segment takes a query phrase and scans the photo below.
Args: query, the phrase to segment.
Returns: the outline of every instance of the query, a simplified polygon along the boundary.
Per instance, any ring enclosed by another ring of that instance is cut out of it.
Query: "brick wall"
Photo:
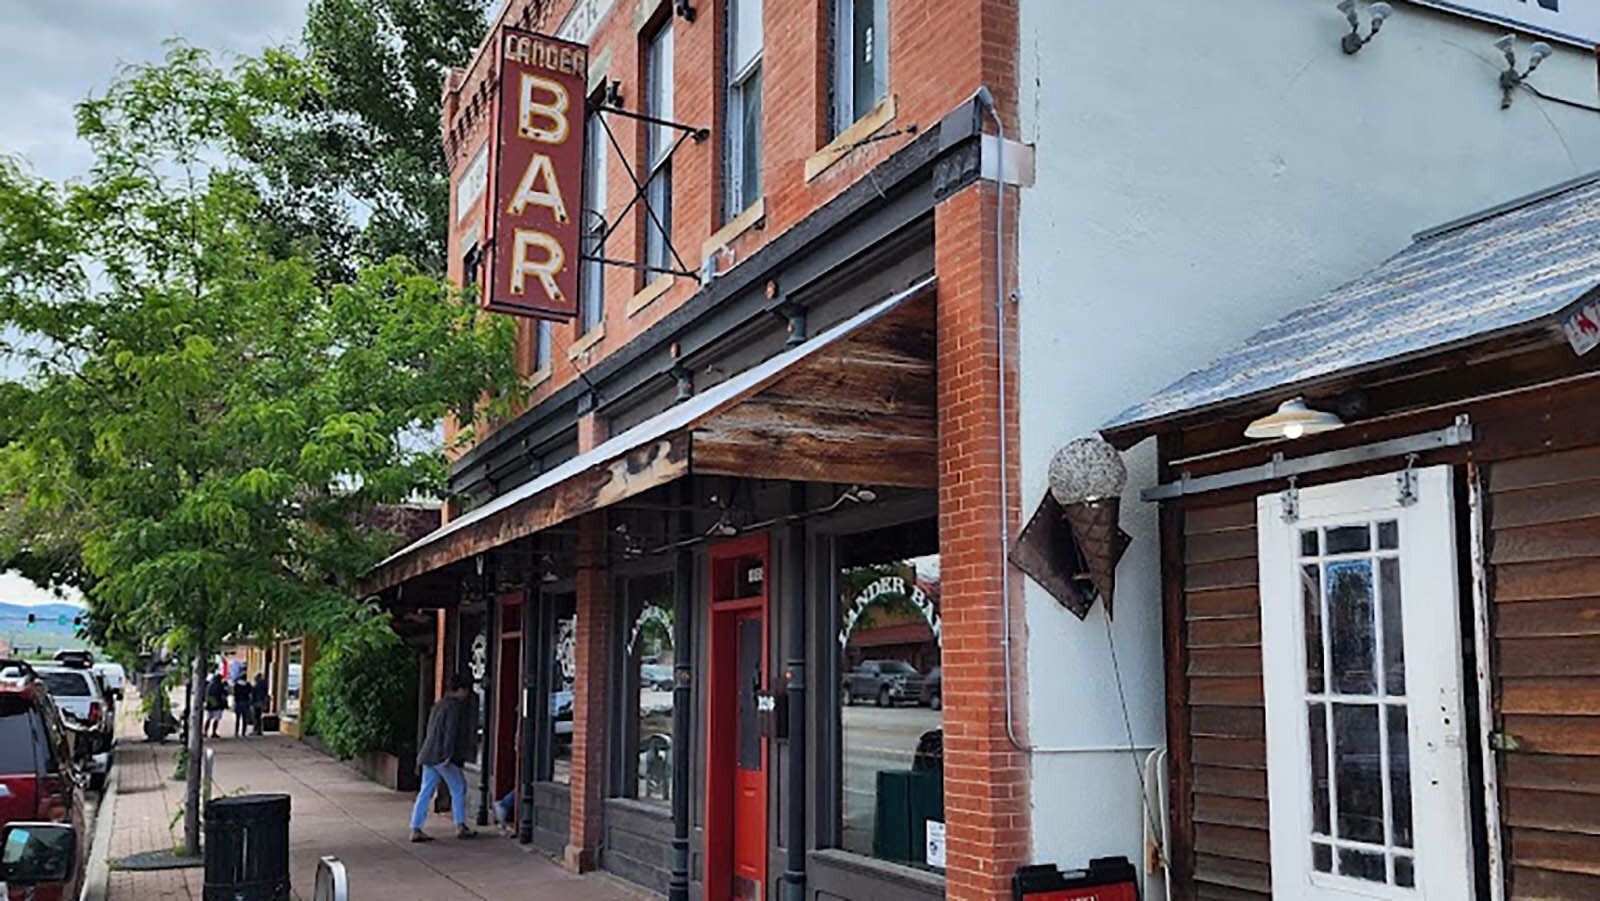
[[[1011,874],[1029,855],[1028,760],[1008,739],[1005,716],[1001,546],[997,318],[995,308],[995,187],[978,182],[946,200],[936,211],[936,263],[938,279],[939,508],[942,597],[943,679],[947,841],[947,898],[956,899],[1009,899]],[[1019,577],[1014,572],[1011,584],[1014,699],[1018,719],[1026,707]],[[1017,467],[1014,453],[1010,458],[1009,511],[1017,510]],[[1007,386],[1011,404],[1006,425],[1015,448],[1015,378]],[[1008,352],[1010,372],[1015,372],[1015,354]]]
[[[909,131],[884,138],[901,129],[930,127],[987,79],[1009,118],[1014,103],[1015,4],[993,0],[961,0],[937,4],[919,0],[889,0],[889,89],[896,113],[875,134],[879,139],[855,148],[807,181],[806,161],[828,144],[828,1],[770,0],[765,5],[763,73],[763,222],[734,236],[719,236],[715,246],[726,246],[737,263],[843,191],[915,137]],[[724,0],[696,0],[697,17],[693,23],[672,16],[675,45],[675,119],[714,130],[704,143],[689,142],[673,157],[674,243],[689,270],[699,270],[703,244],[725,225],[720,192],[723,146],[721,101],[722,37],[726,17]],[[532,404],[579,377],[577,373],[619,348],[699,291],[697,281],[679,278],[665,294],[629,314],[645,281],[628,269],[606,269],[604,337],[574,358],[568,351],[579,337],[573,324],[553,327],[552,373],[533,387]],[[670,16],[670,0],[615,0],[591,43],[591,71],[620,82],[625,108],[637,111],[641,98],[641,41]],[[494,104],[492,53],[486,44],[475,61],[451,76],[446,85],[444,135],[453,184],[488,137]],[[572,1],[510,0],[502,20],[554,33]],[[486,210],[480,201],[451,221],[450,275],[462,279],[462,238],[472,231],[487,235]],[[615,219],[635,192],[615,151],[607,151],[607,220]],[[608,244],[608,254],[635,259],[641,256],[641,219],[637,209],[621,221]],[[643,125],[614,116],[609,120],[628,162],[641,169]],[[519,324],[519,360],[526,366],[533,329],[527,322]]]
[[[609,683],[607,646],[610,605],[605,555],[606,539],[604,513],[588,515],[579,520],[578,568],[576,575],[576,666],[570,788],[569,842],[564,853],[564,864],[570,869],[582,873],[596,867],[602,834],[606,767],[606,701]]]

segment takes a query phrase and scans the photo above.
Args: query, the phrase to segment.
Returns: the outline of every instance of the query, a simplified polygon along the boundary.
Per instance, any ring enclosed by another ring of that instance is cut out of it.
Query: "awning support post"
[[[673,637],[674,655],[673,694],[673,723],[671,801],[673,831],[668,893],[668,901],[688,901],[690,885],[690,771],[693,765],[693,734],[691,716],[693,697],[694,646],[693,613],[695,608],[694,551],[688,547],[680,547],[675,554]],[[677,489],[684,511],[677,515],[677,531],[681,536],[693,533],[693,513],[687,512],[693,501],[693,478],[683,480]]]
[[[788,711],[788,790],[786,799],[788,828],[785,871],[783,875],[783,901],[805,901],[807,840],[806,819],[807,766],[806,699],[806,529],[804,521],[796,519],[789,524],[782,573],[782,604],[786,618],[784,625],[787,653],[785,673]],[[797,513],[806,509],[806,485],[794,481],[791,485],[791,512]]]

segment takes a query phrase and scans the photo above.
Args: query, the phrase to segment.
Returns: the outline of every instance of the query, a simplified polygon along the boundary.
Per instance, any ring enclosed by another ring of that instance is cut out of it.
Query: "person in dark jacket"
[[[235,737],[242,737],[247,734],[250,721],[251,699],[252,689],[242,671],[232,686],[233,709],[235,714]]]
[[[220,674],[212,673],[204,689],[204,702],[205,718],[203,728],[203,733],[217,738],[222,715],[227,706],[228,689]]]
[[[474,742],[476,709],[469,701],[472,682],[467,676],[458,673],[450,679],[445,697],[436,704],[430,715],[424,739],[418,750],[417,759],[422,777],[410,824],[412,842],[425,842],[433,839],[422,830],[429,807],[441,781],[446,785],[450,794],[453,818],[458,838],[470,838],[478,834],[466,825],[466,782],[460,766],[471,755]]]
[[[263,735],[263,717],[268,708],[269,698],[268,682],[265,673],[258,673],[252,688],[252,719],[255,735]]]

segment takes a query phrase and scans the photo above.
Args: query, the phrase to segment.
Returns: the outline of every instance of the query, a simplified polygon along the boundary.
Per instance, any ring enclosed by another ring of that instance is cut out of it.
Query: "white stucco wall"
[[[1502,29],[1403,3],[1378,39],[1354,57],[1340,52],[1344,23],[1332,0],[1121,0],[1023,0],[1021,7],[1022,140],[1037,146],[1037,185],[1022,192],[1019,248],[1022,492],[1028,512],[1047,488],[1046,467],[1054,449],[1220,353],[1271,320],[1366,270],[1406,245],[1414,232],[1600,167],[1600,114],[1543,103],[1523,91],[1508,112],[1499,110],[1498,55],[1490,45]],[[1028,725],[1034,745],[1085,748],[1126,745],[1128,739],[1112,678],[1102,610],[1081,622],[1027,582]],[[1081,751],[1032,756],[1033,858],[1071,866],[1108,853],[1140,860],[1139,784],[1128,753]],[[1135,541],[1119,572],[1114,637],[1137,745],[1164,741],[1158,549],[1154,510],[1135,499],[1152,478],[1154,451],[1148,441],[1129,457],[1135,475],[1122,516]],[[1593,56],[1564,47],[1533,76],[1543,91],[1599,105]]]

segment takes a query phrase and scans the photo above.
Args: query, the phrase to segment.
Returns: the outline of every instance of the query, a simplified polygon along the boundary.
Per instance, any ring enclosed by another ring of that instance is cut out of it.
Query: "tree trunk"
[[[189,706],[185,803],[184,822],[184,856],[196,856],[200,853],[201,777],[204,742],[204,695],[207,664],[204,649],[196,645],[191,677],[195,688],[192,694],[193,701]]]

